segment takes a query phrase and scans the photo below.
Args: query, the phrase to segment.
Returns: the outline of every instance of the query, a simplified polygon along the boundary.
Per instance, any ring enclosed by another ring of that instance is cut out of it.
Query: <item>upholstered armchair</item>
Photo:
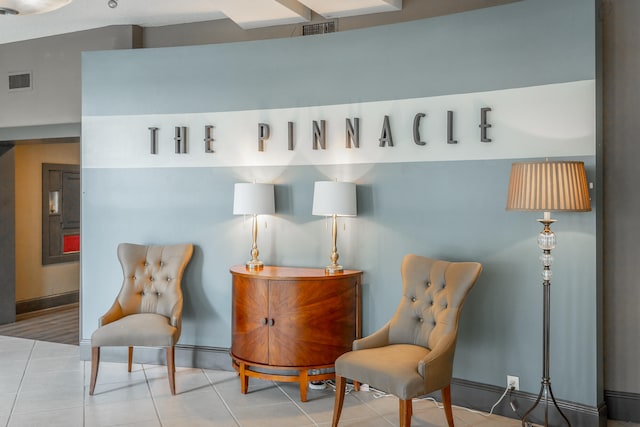
[[[478,262],[447,262],[409,254],[403,259],[401,270],[403,289],[401,300],[392,319],[379,330],[370,336],[354,341],[353,350],[340,356],[335,362],[336,382],[336,392],[332,427],[338,426],[345,394],[346,378],[352,379],[357,388],[361,382],[399,397],[400,427],[411,427],[412,399],[441,389],[446,418],[450,427],[454,427],[450,389],[459,318],[464,300],[480,274],[482,267]]]
[[[118,246],[117,252],[124,276],[121,289],[111,308],[99,320],[99,327],[91,336],[92,364],[89,395],[94,394],[100,359],[100,348],[106,346],[128,346],[128,369],[131,373],[134,346],[165,347],[167,368],[171,393],[175,395],[175,368],[174,353],[175,345],[180,337],[183,301],[181,286],[182,275],[193,253],[193,244],[181,244],[165,246],[148,246],[124,243]]]

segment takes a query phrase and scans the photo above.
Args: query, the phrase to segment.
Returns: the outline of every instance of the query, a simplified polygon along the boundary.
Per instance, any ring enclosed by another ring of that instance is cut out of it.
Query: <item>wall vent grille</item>
[[[9,91],[17,90],[32,89],[32,76],[30,72],[21,72],[19,73],[13,73],[9,74]]]
[[[337,32],[337,23],[334,19],[333,21],[329,21],[321,23],[303,25],[302,28],[303,36],[330,33]]]

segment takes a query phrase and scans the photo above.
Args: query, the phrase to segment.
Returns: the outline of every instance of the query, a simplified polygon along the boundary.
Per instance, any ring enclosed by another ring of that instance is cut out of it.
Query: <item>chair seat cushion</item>
[[[99,328],[92,334],[91,341],[92,347],[111,346],[136,346],[159,347],[167,347],[175,345],[179,337],[179,333],[178,329],[170,325],[169,318],[158,314],[150,313],[142,313],[129,315]]]
[[[337,359],[335,365],[336,374],[359,382],[394,395],[405,400],[425,394],[425,381],[418,371],[418,362],[431,351],[421,346],[409,344],[395,344],[382,347],[352,351],[344,354]]]

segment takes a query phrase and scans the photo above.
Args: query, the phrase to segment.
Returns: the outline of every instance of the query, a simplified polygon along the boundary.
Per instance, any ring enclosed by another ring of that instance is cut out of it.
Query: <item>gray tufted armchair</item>
[[[118,246],[118,258],[122,267],[124,277],[122,287],[112,307],[99,320],[99,327],[91,336],[92,356],[92,368],[89,394],[93,396],[98,372],[101,346],[128,346],[128,369],[131,373],[133,346],[152,347],[165,347],[168,374],[171,393],[175,395],[175,368],[174,353],[175,345],[180,337],[183,300],[181,288],[182,275],[193,253],[193,244],[182,244],[166,246],[148,246],[123,243]]]
[[[473,262],[447,262],[414,255],[406,255],[401,268],[403,291],[401,301],[392,319],[379,330],[370,336],[354,341],[353,350],[340,356],[335,362],[336,382],[336,392],[332,427],[338,426],[345,394],[346,378],[352,379],[357,388],[359,383],[366,383],[373,387],[395,395],[399,398],[400,427],[411,427],[412,399],[441,389],[448,426],[454,426],[451,404],[450,386],[459,319],[463,303],[482,270],[481,264]]]

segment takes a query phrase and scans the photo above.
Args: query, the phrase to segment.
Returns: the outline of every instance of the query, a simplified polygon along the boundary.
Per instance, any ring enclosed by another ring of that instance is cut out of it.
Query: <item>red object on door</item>
[[[80,248],[80,237],[79,233],[74,235],[63,235],[63,253],[68,253],[79,252]]]

